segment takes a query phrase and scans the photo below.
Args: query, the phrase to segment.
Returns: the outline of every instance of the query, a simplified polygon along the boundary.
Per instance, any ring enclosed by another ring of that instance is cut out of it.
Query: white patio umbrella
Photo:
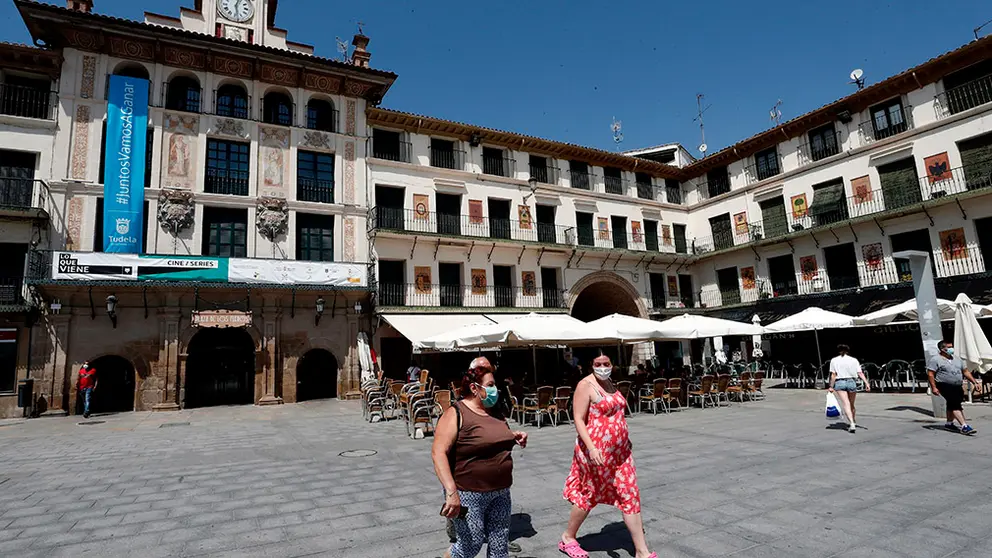
[[[661,322],[657,321],[619,314],[613,314],[588,323],[590,325],[603,329],[613,334],[620,340],[626,342],[649,341],[663,338],[659,326]]]
[[[764,333],[764,328],[751,324],[699,315],[683,314],[683,315],[666,320],[659,323],[659,331],[663,339],[691,339],[708,338],[735,335],[745,335],[752,336]]]
[[[884,325],[896,321],[917,321],[917,303],[915,298],[902,303],[854,318],[855,325]],[[954,303],[945,299],[937,299],[937,305],[940,315],[941,320],[949,320],[954,318],[955,307]]]
[[[798,313],[767,325],[765,328],[766,332],[782,332],[813,331],[816,342],[818,360],[822,369],[823,364],[822,353],[818,336],[818,331],[822,329],[847,328],[854,326],[855,318],[848,315],[824,310],[818,307],[810,307]]]
[[[955,353],[965,364],[968,369],[982,373],[992,367],[992,346],[978,323],[975,310],[969,297],[962,292],[955,298],[954,341]]]

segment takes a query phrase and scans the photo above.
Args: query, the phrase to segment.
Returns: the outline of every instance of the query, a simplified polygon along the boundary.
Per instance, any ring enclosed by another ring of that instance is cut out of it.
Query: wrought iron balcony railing
[[[0,166],[0,209],[26,210],[34,208],[45,209],[45,198],[48,193],[47,186],[42,180],[7,177],[3,177],[4,168]]]
[[[568,308],[566,291],[558,289],[547,289],[534,287],[519,287],[488,285],[468,285],[405,283],[406,284],[380,282],[377,289],[378,305],[398,307],[431,307],[527,309],[551,308],[556,309]]]
[[[415,234],[432,234],[533,242],[548,244],[570,245],[574,243],[574,228],[555,224],[534,221],[494,218],[475,215],[448,214],[435,211],[419,213],[415,210],[377,206],[371,209],[371,226],[374,230],[403,232]]]
[[[595,183],[595,179],[593,174],[584,172],[574,171],[570,171],[569,175],[570,179],[570,186],[573,188],[587,190],[592,190]]]
[[[489,175],[507,177],[511,178],[515,176],[516,170],[516,162],[514,158],[506,156],[498,157],[487,157],[483,156],[482,164],[483,173]]]
[[[464,157],[465,153],[464,150],[440,148],[431,145],[430,150],[430,162],[432,167],[460,170],[464,170]]]
[[[204,188],[205,192],[211,193],[243,196],[247,196],[249,192],[249,172],[208,168],[206,171]]]
[[[778,157],[769,163],[756,163],[745,166],[744,171],[745,183],[750,184],[764,180],[782,173],[782,164]]]
[[[560,175],[560,171],[558,167],[548,165],[546,166],[536,165],[530,164],[529,169],[530,177],[535,179],[540,183],[553,185],[557,185],[559,183]]]
[[[992,75],[987,75],[978,79],[947,90],[935,96],[934,106],[937,119],[942,119],[947,117],[984,104],[992,102]]]
[[[402,141],[380,141],[376,142],[371,138],[369,139],[372,157],[385,160],[410,163],[411,162],[412,146],[410,142]]]
[[[801,165],[806,165],[840,153],[842,149],[841,135],[839,131],[835,131],[831,136],[824,140],[816,141],[812,143],[808,141],[804,143],[800,144],[798,151]]]
[[[869,118],[859,125],[859,135],[863,145],[891,137],[914,128],[912,116],[912,106],[902,106],[900,107],[892,107],[886,111],[884,115],[875,116],[869,113]]]
[[[0,114],[36,119],[55,120],[58,104],[58,92],[4,83],[0,83]]]
[[[304,201],[324,203],[334,203],[334,180],[322,180],[297,177],[297,197],[298,201]]]
[[[609,249],[617,249],[644,252],[676,253],[676,247],[673,238],[661,238],[657,235],[649,235],[643,232],[637,233],[606,229],[577,228],[576,240],[578,245],[582,246]]]
[[[19,306],[25,304],[24,291],[24,281],[23,277],[0,277],[0,305],[7,306]]]
[[[620,195],[627,195],[629,184],[627,180],[621,177],[609,176],[604,176],[604,187],[606,193]]]

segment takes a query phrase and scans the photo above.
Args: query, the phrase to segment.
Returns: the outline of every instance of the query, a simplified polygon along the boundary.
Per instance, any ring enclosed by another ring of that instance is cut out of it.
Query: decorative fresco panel
[[[344,160],[345,164],[344,173],[344,202],[347,204],[355,204],[356,180],[355,166],[356,162],[356,150],[354,141],[345,143],[345,155]]]
[[[87,165],[89,146],[89,131],[91,120],[91,111],[88,105],[77,105],[73,131],[74,133],[74,138],[71,169],[72,169],[72,178],[79,180],[87,180]],[[102,183],[102,176],[97,180]]]
[[[642,225],[640,221],[631,221],[631,229],[632,239],[634,243],[638,243],[643,242],[643,236]]]
[[[866,175],[851,180],[851,188],[854,198],[854,203],[859,205],[873,200],[873,194],[871,186],[870,177]]]
[[[807,198],[805,192],[791,197],[790,202],[792,211],[792,215],[795,220],[806,216],[808,208],[807,203]]]
[[[289,129],[259,127],[259,173],[262,178],[260,195],[284,198],[286,197],[286,178],[289,174],[288,163]]]
[[[487,278],[485,269],[471,269],[471,293],[477,295],[484,295],[487,291]]]
[[[415,284],[416,293],[427,294],[431,293],[432,286],[431,271],[431,266],[416,266],[414,270]]]
[[[95,86],[95,79],[97,64],[97,58],[93,56],[83,55],[82,72],[80,86],[80,97],[84,99],[90,99],[94,98]]]
[[[741,212],[733,215],[733,220],[736,234],[743,235],[748,234],[748,223],[747,216],[746,212]]]
[[[674,275],[667,275],[667,281],[668,295],[671,297],[679,297],[679,289],[677,277]]]
[[[945,261],[961,259],[966,259],[968,256],[968,251],[965,239],[964,228],[957,228],[939,232],[940,243],[943,257]]]
[[[344,239],[343,252],[344,260],[348,262],[356,261],[356,234],[355,219],[352,217],[346,217],[344,220]]]
[[[164,136],[167,147],[163,152],[163,166],[166,170],[162,180],[162,187],[173,188],[192,189],[195,183],[196,175],[197,138],[199,118],[195,115],[166,113],[163,120],[164,128]]]
[[[923,159],[930,184],[949,179],[952,177],[949,160],[947,151]]]
[[[475,224],[480,224],[484,222],[483,204],[482,200],[469,200],[468,204],[469,206],[469,222]]]
[[[521,275],[522,294],[525,296],[536,296],[537,292],[536,281],[536,273],[533,271],[523,271]]]
[[[809,256],[804,256],[800,258],[800,267],[802,279],[807,281],[812,280],[818,275],[818,267],[816,257],[814,254]]]
[[[750,290],[756,288],[755,269],[752,265],[751,267],[745,267],[740,269],[740,273],[742,284],[744,290]]]
[[[672,246],[672,241],[671,226],[662,224],[661,226],[662,236],[662,241],[665,246]]]
[[[866,269],[873,271],[877,271],[882,269],[883,265],[884,252],[882,243],[865,244],[862,248],[863,261]]]
[[[532,219],[530,207],[527,205],[518,205],[518,213],[519,225],[520,229],[524,230],[528,230],[532,229]]]
[[[608,218],[600,217],[598,220],[598,229],[599,239],[604,240],[610,240],[609,220]]]
[[[346,101],[346,118],[345,133],[352,136],[356,135],[356,102],[353,98]]]
[[[66,250],[81,250],[82,248],[80,241],[84,209],[83,197],[73,196],[69,203],[67,219],[67,229]]]
[[[414,217],[419,220],[429,220],[430,205],[429,196],[421,194],[414,194],[413,197]]]

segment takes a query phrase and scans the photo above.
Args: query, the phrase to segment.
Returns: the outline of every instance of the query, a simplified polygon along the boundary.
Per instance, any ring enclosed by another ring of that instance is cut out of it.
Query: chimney
[[[368,68],[371,55],[366,48],[370,40],[370,38],[361,33],[359,33],[354,36],[352,44],[353,44],[355,48],[352,54],[351,61],[353,65],[365,68]]]
[[[80,12],[86,13],[90,13],[93,8],[93,0],[67,0],[67,9]]]

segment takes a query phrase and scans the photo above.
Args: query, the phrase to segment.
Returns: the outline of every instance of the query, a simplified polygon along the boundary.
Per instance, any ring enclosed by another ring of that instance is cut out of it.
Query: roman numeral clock
[[[231,22],[239,24],[245,24],[251,21],[256,12],[253,0],[217,0],[217,10],[219,15],[224,19]],[[249,37],[247,29],[233,25],[223,25],[223,36],[227,38],[246,41]]]

